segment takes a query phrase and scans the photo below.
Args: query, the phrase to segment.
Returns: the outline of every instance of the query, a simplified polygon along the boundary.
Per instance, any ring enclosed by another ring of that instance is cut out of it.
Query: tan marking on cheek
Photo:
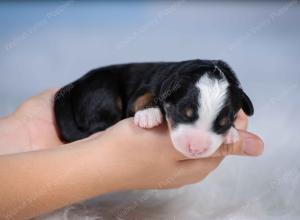
[[[224,126],[229,123],[229,118],[225,117],[221,119],[219,123],[220,126]]]
[[[153,95],[150,93],[146,93],[142,95],[143,96],[138,97],[134,103],[132,108],[133,112],[136,112],[140,110],[145,108],[146,106],[150,105],[153,101]]]

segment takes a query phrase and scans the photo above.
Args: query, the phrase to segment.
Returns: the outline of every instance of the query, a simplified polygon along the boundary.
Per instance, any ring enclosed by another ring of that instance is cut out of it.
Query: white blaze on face
[[[175,128],[171,130],[171,138],[175,148],[186,156],[192,158],[196,158],[205,157],[209,156],[214,153],[223,142],[224,137],[212,131],[214,121],[215,121],[220,111],[224,105],[227,95],[227,91],[229,84],[225,78],[220,80],[214,78],[210,78],[206,73],[199,80],[196,84],[196,88],[200,89],[199,90],[199,94],[198,103],[199,104],[198,111],[199,118],[192,124],[180,124]]]

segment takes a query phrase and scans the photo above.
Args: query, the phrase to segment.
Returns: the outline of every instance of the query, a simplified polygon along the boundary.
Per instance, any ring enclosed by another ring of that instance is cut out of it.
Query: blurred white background
[[[300,9],[297,0],[287,1],[248,2],[232,1],[228,2],[214,1],[201,2],[180,0],[176,1],[157,1],[153,2],[123,1],[103,2],[66,0],[62,1],[0,2],[0,117],[10,113],[25,99],[50,87],[59,87],[76,79],[92,68],[110,64],[143,61],[173,61],[199,58],[204,59],[222,59],[228,62],[236,72],[246,92],[253,100],[256,112],[250,120],[250,130],[260,135],[265,140],[265,152],[263,156],[255,158],[228,157],[217,170],[201,183],[176,190],[160,191],[135,191],[112,194],[62,209],[38,219],[160,219],[165,220],[196,219],[300,219],[300,137],[299,133],[300,81]]]

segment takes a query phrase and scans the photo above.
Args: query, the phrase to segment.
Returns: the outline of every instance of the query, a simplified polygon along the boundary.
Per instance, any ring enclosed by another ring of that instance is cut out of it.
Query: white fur
[[[199,119],[196,123],[196,126],[200,126],[208,130],[210,130],[214,121],[218,115],[224,104],[227,93],[227,89],[229,85],[229,84],[226,79],[218,80],[213,78],[209,78],[207,74],[205,74],[205,75],[201,77],[199,81],[196,83],[196,87],[199,89],[200,93],[198,103],[199,101],[199,106],[200,106],[198,110]]]
[[[195,126],[197,125],[187,125],[181,124],[176,128],[172,130],[171,131],[171,139],[175,148],[180,152],[187,157],[192,158],[200,158],[207,157],[214,153],[224,141],[224,137],[221,135],[219,135],[210,130],[205,130]],[[186,143],[192,139],[196,139],[195,143],[196,142],[197,142],[198,135],[196,134],[192,136],[188,135],[192,133],[195,129],[196,129],[199,134],[202,133],[206,133],[211,142],[210,146],[205,146],[201,145],[201,143],[206,141],[198,139],[199,147],[200,151],[199,153],[191,152],[188,149]],[[208,148],[207,149],[207,151],[203,152],[202,153],[200,149],[204,147]]]
[[[163,116],[159,108],[157,107],[153,108],[149,108],[141,110],[136,112],[134,116],[134,121],[137,126],[144,128],[151,128],[156,126],[162,123],[163,117]]]
[[[196,86],[199,90],[199,97],[198,102],[199,106],[198,111],[199,119],[193,124],[189,125],[181,124],[171,131],[171,138],[175,148],[186,156],[192,158],[197,158],[210,156],[212,154],[217,150],[224,140],[224,136],[219,135],[212,131],[213,122],[215,121],[220,111],[224,105],[227,94],[227,91],[229,84],[225,78],[221,80],[210,78],[206,75],[202,76],[196,84]],[[199,143],[199,151],[205,147],[208,149],[204,152],[200,153],[190,152],[187,147],[187,142],[190,142],[190,138],[196,140],[196,144]],[[201,133],[209,139],[211,143],[210,146],[202,146],[206,141],[200,139],[196,136]]]

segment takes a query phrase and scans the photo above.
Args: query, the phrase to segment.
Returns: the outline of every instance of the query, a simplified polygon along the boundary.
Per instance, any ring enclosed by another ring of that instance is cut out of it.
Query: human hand
[[[219,149],[212,157],[200,159],[195,159],[191,160],[186,158],[181,154],[175,150],[170,139],[168,130],[165,124],[150,130],[145,130],[135,126],[131,118],[123,120],[105,131],[101,137],[105,139],[107,143],[115,143],[108,147],[108,152],[106,162],[111,169],[111,175],[116,174],[123,185],[123,189],[143,189],[156,188],[160,189],[165,188],[174,188],[201,181],[218,166],[226,155],[256,156],[262,153],[263,149],[263,142],[259,137],[246,131],[248,118],[241,110],[235,122],[236,129],[239,129],[240,141],[234,144],[223,144]],[[90,138],[93,143],[97,146],[97,134]]]
[[[59,138],[56,130],[53,112],[53,101],[54,95],[57,89],[49,89],[49,90],[30,98],[22,103],[14,113],[0,120],[0,154],[21,152],[44,149],[56,147],[63,144]]]

